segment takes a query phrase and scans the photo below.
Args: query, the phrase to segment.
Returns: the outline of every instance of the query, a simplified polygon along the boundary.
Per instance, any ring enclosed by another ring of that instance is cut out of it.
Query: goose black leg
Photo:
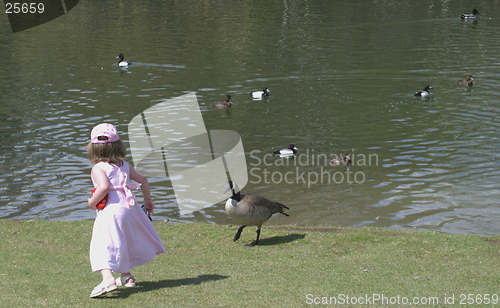
[[[259,241],[260,233],[260,228],[258,228],[257,231],[257,237],[255,241],[250,244],[246,244],[245,246],[251,246],[249,247],[256,245],[258,245]]]
[[[243,230],[246,226],[244,225],[242,226],[240,226],[236,233],[234,237],[233,242],[237,241],[240,237]]]

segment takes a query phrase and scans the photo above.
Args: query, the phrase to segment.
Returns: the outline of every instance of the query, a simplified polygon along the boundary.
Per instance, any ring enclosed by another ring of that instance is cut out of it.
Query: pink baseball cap
[[[103,123],[94,127],[91,132],[91,143],[102,143],[115,142],[119,140],[119,138],[116,127],[114,125],[107,123]],[[97,138],[102,136],[106,137],[108,138],[104,140],[100,140]]]

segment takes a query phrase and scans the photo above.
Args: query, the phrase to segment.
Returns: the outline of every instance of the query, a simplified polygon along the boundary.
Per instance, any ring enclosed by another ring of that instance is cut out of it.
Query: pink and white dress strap
[[[128,180],[128,175],[124,172],[120,172],[119,175],[119,185],[114,187],[110,189],[113,190],[120,190],[124,192],[126,197],[127,203],[128,203],[130,208],[134,206],[136,202],[134,193],[130,190],[133,189],[138,189],[141,187],[141,183],[129,183]]]

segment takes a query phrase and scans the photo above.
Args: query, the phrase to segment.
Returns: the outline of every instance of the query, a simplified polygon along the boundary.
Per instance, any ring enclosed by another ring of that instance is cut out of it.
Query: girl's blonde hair
[[[122,161],[126,155],[126,148],[124,143],[120,140],[114,142],[100,143],[94,143],[90,142],[86,147],[88,154],[91,163],[95,164],[99,162],[106,162],[120,166]]]

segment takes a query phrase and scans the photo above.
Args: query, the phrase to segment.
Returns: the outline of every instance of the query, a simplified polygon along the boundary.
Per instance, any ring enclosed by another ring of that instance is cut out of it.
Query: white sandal
[[[115,285],[111,285],[111,281],[112,283],[114,280],[114,278],[104,281],[104,280],[92,290],[90,297],[92,298],[97,297],[103,294],[117,289],[118,288],[116,284]]]
[[[132,275],[129,275],[125,276],[116,278],[116,285],[121,286],[130,287],[134,287],[136,286],[135,279]],[[126,282],[130,279],[134,279],[134,282]]]

